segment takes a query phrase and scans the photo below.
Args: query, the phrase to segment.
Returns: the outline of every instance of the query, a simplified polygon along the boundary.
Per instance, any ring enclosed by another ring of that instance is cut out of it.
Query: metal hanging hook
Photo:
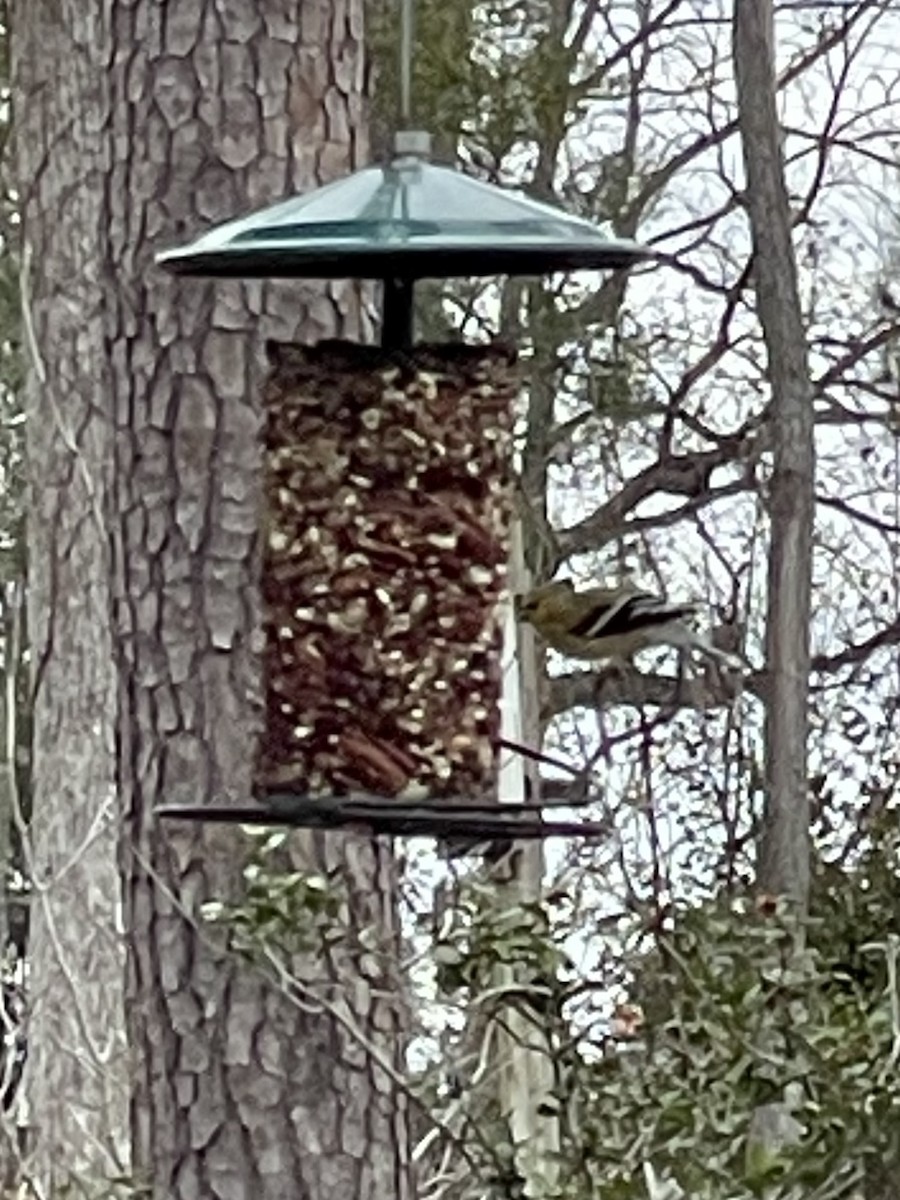
[[[409,129],[411,125],[412,58],[413,54],[413,0],[400,0],[401,4],[400,76],[400,123],[402,129]]]

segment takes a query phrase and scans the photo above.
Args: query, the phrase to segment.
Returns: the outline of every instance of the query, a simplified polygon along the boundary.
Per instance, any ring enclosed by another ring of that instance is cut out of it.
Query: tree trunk
[[[809,814],[807,771],[808,703],[815,453],[813,405],[792,238],[792,221],[786,185],[775,89],[774,22],[771,0],[737,0],[735,9],[734,52],[740,126],[747,179],[746,193],[752,233],[757,306],[768,357],[773,464],[769,493],[771,529],[767,609],[766,772],[767,792],[757,880],[759,891],[792,897],[802,915],[808,906],[810,879]],[[745,1148],[748,1175],[772,1167],[796,1144],[802,1128],[793,1114],[792,1085],[785,1082],[783,1100],[757,1106],[751,1119]],[[784,1031],[797,1018],[781,1004]]]
[[[36,630],[53,618],[62,676],[77,682],[55,700],[61,709],[85,690],[78,654],[105,665],[104,691],[89,710],[102,725],[104,781],[116,782],[124,814],[122,862],[128,955],[127,1012],[132,1049],[132,1172],[158,1199],[352,1197],[392,1200],[409,1194],[404,1105],[392,1073],[402,1069],[404,1014],[396,968],[395,865],[385,844],[337,837],[293,841],[294,860],[336,873],[344,890],[345,937],[320,962],[294,964],[302,979],[299,1003],[228,953],[200,913],[206,900],[235,900],[241,894],[248,839],[230,828],[161,826],[152,815],[157,803],[247,797],[259,718],[258,631],[261,370],[263,339],[301,340],[363,331],[361,303],[356,287],[173,280],[154,268],[152,253],[235,214],[322,183],[359,165],[365,151],[361,1],[217,6],[215,13],[187,0],[106,0],[100,21],[87,6],[28,2],[18,13],[31,71],[45,61],[48,83],[30,88],[36,143],[21,165],[34,253],[39,337],[51,379],[63,378],[85,412],[71,408],[92,456],[86,464],[100,510],[110,514],[111,565],[76,461],[52,495],[88,546],[79,561],[77,585],[96,601],[76,609],[80,626],[59,626],[60,588],[39,606]],[[65,442],[47,414],[34,462],[44,476],[57,457],[67,466]],[[73,335],[61,341],[45,314],[68,287],[78,299],[65,310]],[[61,569],[62,549],[50,541],[36,550],[47,576]],[[88,744],[66,706],[52,735]],[[47,201],[40,173],[43,153],[53,180],[64,163],[68,173]],[[51,142],[43,130],[59,110],[73,125]],[[83,808],[81,782],[67,793],[73,821]],[[56,88],[58,64],[85,61]],[[107,844],[95,870],[109,875],[113,859]],[[62,202],[72,219],[56,245]],[[103,990],[118,995],[116,971],[108,972]],[[73,1079],[58,1086],[64,1103],[71,1101]],[[84,910],[70,897],[74,917],[84,928]]]
[[[25,340],[31,362],[25,389],[29,467],[29,636],[33,658],[34,770],[30,864],[34,900],[31,920],[29,1052],[26,1085],[32,1124],[33,1172],[49,1188],[71,1175],[96,1178],[120,1171],[127,1163],[127,1084],[122,983],[124,969],[116,847],[114,764],[115,680],[109,622],[108,543],[104,509],[111,479],[112,436],[105,396],[104,308],[97,240],[102,221],[102,183],[108,155],[101,62],[89,4],[24,0],[14,6],[12,44],[17,167],[23,222],[22,290]]]
[[[773,468],[769,491],[771,538],[768,581],[766,746],[767,760],[767,803],[757,883],[762,891],[792,896],[804,909],[808,899],[810,873],[807,755],[815,447],[813,403],[791,232],[792,220],[784,173],[781,130],[776,105],[772,0],[736,0],[734,50],[740,124],[747,178],[746,193],[753,238],[757,305],[767,351],[772,397],[769,412],[772,432]]]

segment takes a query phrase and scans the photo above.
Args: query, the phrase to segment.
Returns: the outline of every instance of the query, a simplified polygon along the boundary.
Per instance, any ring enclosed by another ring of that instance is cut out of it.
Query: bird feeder
[[[577,269],[619,270],[647,256],[637,244],[607,239],[591,224],[534,200],[429,162],[427,134],[398,133],[393,160],[211,230],[188,245],[159,254],[158,265],[183,276],[379,279],[384,287],[381,348],[329,341],[316,346],[269,346],[271,371],[264,390],[265,546],[262,579],[266,721],[260,745],[256,794],[261,807],[308,825],[354,796],[382,797],[397,806],[441,800],[489,806],[495,800],[500,691],[501,622],[512,518],[513,407],[520,388],[514,349],[501,346],[414,346],[414,286],[417,279],[495,275],[536,276]]]
[[[383,287],[382,347],[406,350],[413,340],[413,284],[419,279],[502,275],[539,276],[560,271],[624,268],[647,256],[647,251],[629,241],[607,239],[593,224],[540,202],[427,161],[430,142],[428,133],[409,131],[396,134],[394,159],[389,165],[366,168],[347,178],[219,226],[184,247],[158,254],[157,263],[176,274],[202,276],[381,280]]]

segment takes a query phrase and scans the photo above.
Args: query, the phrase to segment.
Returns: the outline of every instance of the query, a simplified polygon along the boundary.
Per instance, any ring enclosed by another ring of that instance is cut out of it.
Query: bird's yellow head
[[[534,624],[534,619],[551,610],[555,609],[564,598],[574,594],[574,587],[570,580],[548,582],[527,593],[515,597],[514,610],[518,620]]]

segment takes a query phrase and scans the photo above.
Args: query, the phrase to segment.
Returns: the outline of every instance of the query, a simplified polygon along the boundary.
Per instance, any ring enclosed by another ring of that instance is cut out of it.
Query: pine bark
[[[106,507],[111,482],[112,434],[105,394],[104,299],[97,239],[102,221],[102,182],[107,168],[106,107],[91,5],[24,0],[13,7],[11,36],[17,174],[22,205],[22,277],[25,344],[31,360],[25,390],[28,459],[29,618],[34,716],[33,817],[29,866],[33,883],[30,941],[29,1053],[26,1078],[33,1158],[29,1169],[49,1186],[72,1175],[99,1178],[120,1170],[127,1162],[127,1064],[124,1029],[120,886],[116,861],[115,732],[115,681],[109,613],[109,560]]]
[[[35,331],[58,400],[71,415],[77,453],[70,450],[33,370],[29,404],[39,423],[31,453],[41,525],[34,551],[39,586],[32,636],[37,647],[52,641],[38,717],[39,841],[52,869],[71,852],[100,802],[118,799],[127,951],[126,1010],[130,1045],[132,1175],[160,1200],[384,1198],[409,1195],[404,1099],[392,1073],[403,1068],[404,1008],[397,972],[394,862],[385,844],[336,836],[292,842],[293,862],[333,873],[341,885],[345,937],[316,962],[296,961],[301,990],[293,998],[228,953],[218,932],[203,922],[204,902],[240,898],[248,842],[233,828],[163,826],[152,816],[156,804],[246,798],[261,715],[259,669],[260,431],[263,342],[365,333],[360,293],[355,286],[174,280],[153,267],[153,253],[232,215],[327,181],[360,165],[366,150],[361,0],[215,5],[189,0],[42,4],[29,0],[17,9],[20,108],[28,110],[19,166],[32,254]],[[108,1032],[122,1029],[121,949],[112,922],[118,891],[109,838],[84,867],[84,888],[67,892],[66,928],[109,946],[109,959],[78,959],[98,993],[97,1022]],[[106,1161],[73,1158],[74,1128],[63,1117],[82,1081],[73,1067],[56,1069],[53,1142],[38,1130],[45,1179],[103,1174]],[[65,1011],[63,981],[38,964],[47,1013]],[[54,841],[42,831],[62,776],[66,826]],[[34,1024],[35,1080],[44,1093],[43,1026]]]

